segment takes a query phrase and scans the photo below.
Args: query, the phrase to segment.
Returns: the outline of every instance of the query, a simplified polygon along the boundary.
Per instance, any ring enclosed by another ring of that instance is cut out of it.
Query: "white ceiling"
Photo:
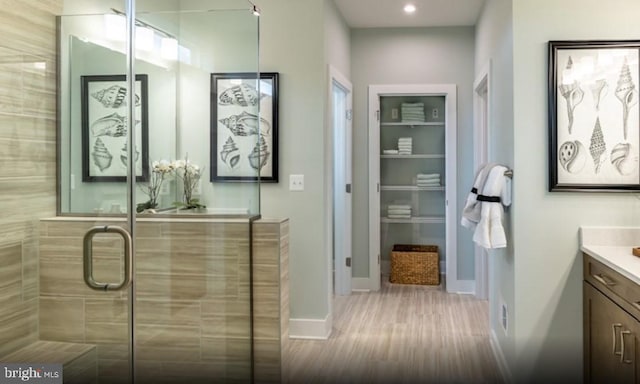
[[[462,26],[471,26],[475,25],[485,0],[334,0],[338,8],[348,25],[352,28],[410,27]],[[415,13],[408,15],[404,13],[403,8],[406,3],[413,3],[417,9]]]

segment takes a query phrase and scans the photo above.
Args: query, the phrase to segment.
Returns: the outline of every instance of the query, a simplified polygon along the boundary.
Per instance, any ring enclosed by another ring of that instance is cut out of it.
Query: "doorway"
[[[333,169],[332,213],[333,231],[333,256],[332,261],[334,286],[333,290],[336,295],[351,295],[352,286],[352,196],[352,86],[348,79],[335,68],[330,65],[329,69],[330,87],[330,114],[332,127]]]

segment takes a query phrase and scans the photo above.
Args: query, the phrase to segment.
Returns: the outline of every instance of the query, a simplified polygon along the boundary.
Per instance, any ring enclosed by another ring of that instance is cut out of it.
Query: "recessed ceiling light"
[[[410,14],[415,12],[416,10],[416,9],[415,5],[411,4],[406,4],[403,9],[404,9],[404,12]]]

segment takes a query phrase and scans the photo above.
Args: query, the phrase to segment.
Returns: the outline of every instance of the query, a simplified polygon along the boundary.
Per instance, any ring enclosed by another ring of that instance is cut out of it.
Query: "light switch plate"
[[[289,188],[290,186],[290,191],[303,191],[304,189],[304,175],[295,174],[291,174],[290,177]]]

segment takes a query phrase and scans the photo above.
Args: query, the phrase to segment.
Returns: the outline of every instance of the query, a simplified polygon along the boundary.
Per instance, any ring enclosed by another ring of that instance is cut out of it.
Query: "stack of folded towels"
[[[401,103],[402,122],[424,122],[425,120],[424,107],[424,103]]]
[[[416,185],[419,187],[437,187],[441,186],[440,179],[440,174],[436,173],[432,173],[428,174],[417,174],[416,179]]]
[[[388,206],[387,213],[387,217],[391,219],[411,219],[411,206],[402,204],[393,204]]]
[[[412,138],[410,137],[406,137],[402,138],[402,137],[398,139],[398,153],[401,155],[408,155],[412,154]]]

